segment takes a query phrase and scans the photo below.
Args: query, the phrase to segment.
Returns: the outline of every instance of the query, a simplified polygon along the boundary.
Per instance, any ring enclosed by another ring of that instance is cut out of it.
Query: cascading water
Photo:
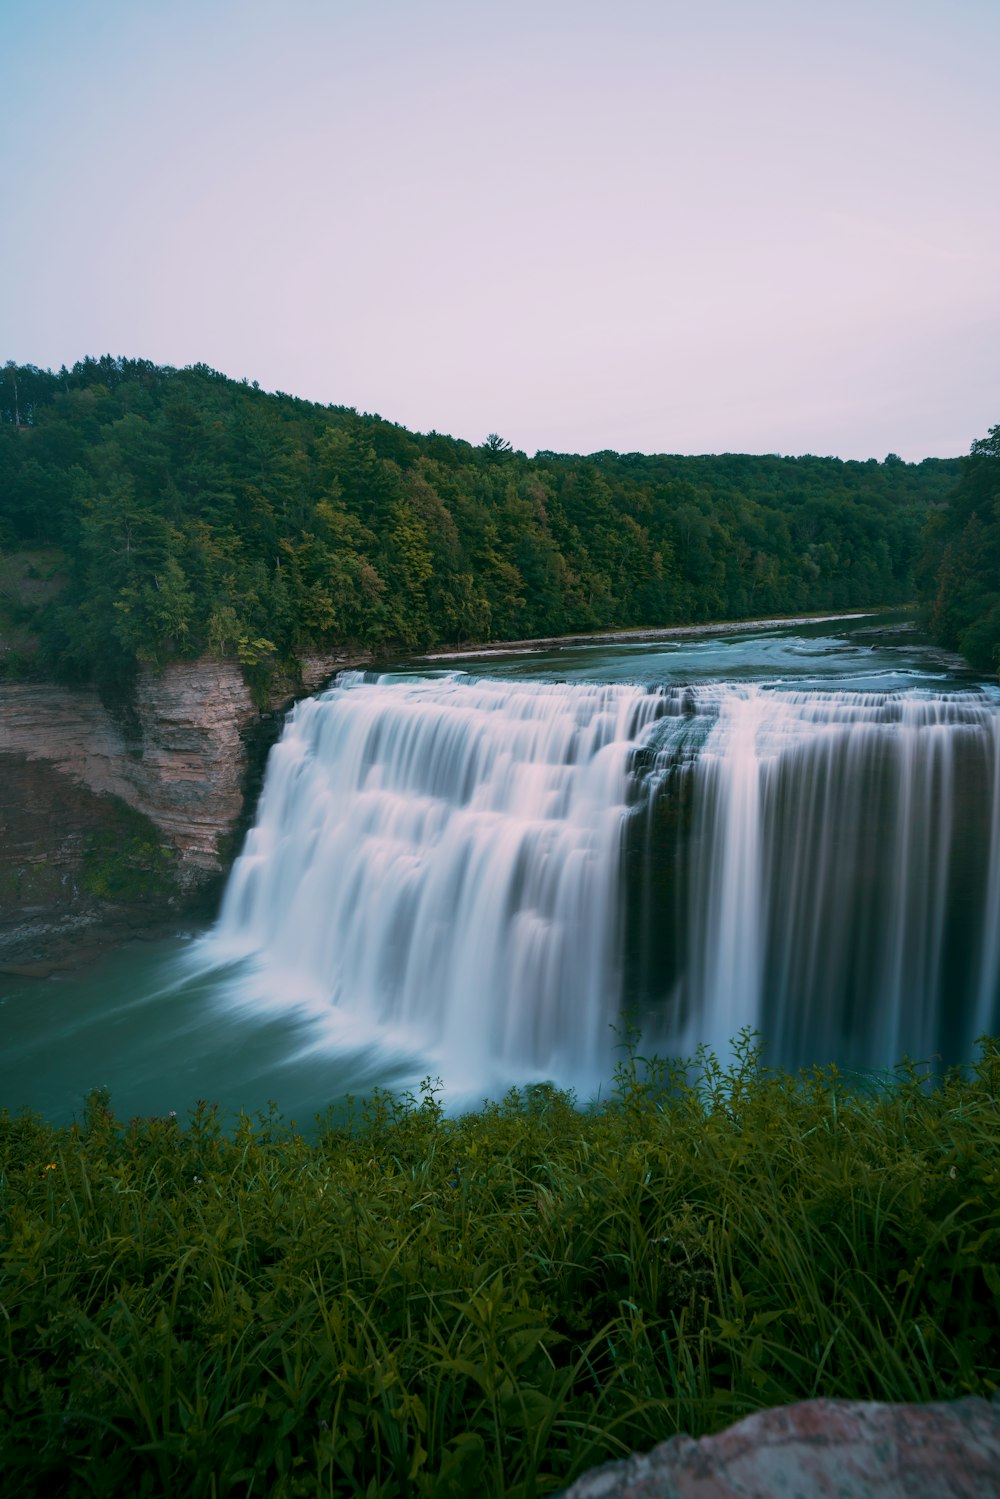
[[[669,868],[671,900],[645,916],[657,933],[632,971],[647,1002],[666,1010],[660,1026],[684,1051],[704,1041],[719,1050],[747,1024],[762,1032],[781,1061],[803,1064],[830,1059],[883,1066],[904,1056],[971,1056],[973,1037],[998,1024],[1000,880],[1000,715],[995,701],[981,694],[805,692],[722,685],[689,693],[689,722],[664,717],[653,728],[642,864],[646,870]],[[679,806],[683,814],[664,837],[663,818]]]
[[[258,819],[234,868],[210,950],[217,956],[257,955],[265,991],[314,1003],[385,1047],[416,1050],[438,1064],[450,1087],[478,1087],[487,1079],[549,1077],[586,1088],[607,1073],[622,1005],[635,1005],[659,1047],[687,1053],[702,1041],[722,1050],[744,1025],[761,1030],[776,1061],[888,1063],[908,1054],[968,1054],[975,1033],[997,1026],[1000,905],[1000,712],[986,694],[807,692],[722,684],[654,692],[637,685],[599,685],[345,673],[331,691],[297,706],[270,761]]]
[[[620,953],[617,884],[632,748],[661,709],[659,698],[631,686],[577,687],[461,678],[371,680],[345,673],[331,692],[298,705],[270,762],[259,817],[229,882],[215,942],[224,952],[259,951],[271,982],[298,997],[308,996],[348,1013],[391,1046],[428,1049],[454,1086],[470,1086],[491,1075],[597,1079],[606,1063],[608,1027],[618,1010]]]

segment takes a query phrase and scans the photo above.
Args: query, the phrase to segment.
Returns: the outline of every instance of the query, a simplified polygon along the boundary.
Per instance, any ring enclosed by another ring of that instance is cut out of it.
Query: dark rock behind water
[[[866,1403],[819,1399],[762,1411],[713,1436],[697,1440],[679,1434],[648,1452],[592,1470],[566,1490],[562,1499],[996,1499],[1000,1492],[1000,1403],[972,1397],[954,1402],[923,1405]]]

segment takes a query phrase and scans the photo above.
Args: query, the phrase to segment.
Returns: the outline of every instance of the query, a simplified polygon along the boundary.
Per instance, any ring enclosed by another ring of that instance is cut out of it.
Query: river
[[[259,814],[212,931],[125,947],[78,971],[41,980],[0,979],[0,1102],[68,1122],[92,1087],[107,1086],[118,1115],[184,1113],[200,1098],[255,1113],[270,1103],[301,1122],[375,1086],[412,1087],[429,1073],[459,1105],[529,1079],[551,1078],[588,1099],[607,1085],[625,1005],[659,1050],[686,1055],[705,1042],[725,1056],[730,1038],[747,1025],[762,1033],[773,1061],[880,1069],[908,1053],[922,1060],[968,1057],[976,1033],[997,1029],[1000,913],[1000,691],[925,645],[905,621],[869,617],[645,640],[587,643],[405,664],[376,678],[346,673],[332,691],[298,705],[270,761]]]

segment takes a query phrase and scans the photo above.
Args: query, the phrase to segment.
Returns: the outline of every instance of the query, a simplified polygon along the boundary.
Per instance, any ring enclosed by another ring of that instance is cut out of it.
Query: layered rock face
[[[231,855],[232,835],[243,819],[249,760],[248,737],[262,755],[280,727],[279,709],[292,699],[291,686],[259,733],[262,718],[236,663],[205,657],[140,673],[133,703],[114,712],[93,691],[64,689],[52,683],[0,683],[0,963],[31,959],[110,921],[116,928],[133,907],[140,908],[131,924],[143,924],[142,912],[167,906],[176,913],[217,879]],[[302,662],[302,690],[313,690],[348,661],[345,657],[313,656]]]
[[[0,973],[8,969],[43,975],[52,967],[87,953],[97,941],[124,937],[177,919],[186,894],[175,878],[176,860],[155,826],[116,797],[91,792],[42,760],[4,753],[0,757]]]
[[[93,692],[64,690],[49,684],[5,684],[0,719],[0,769],[16,778],[18,762],[45,762],[64,779],[98,797],[116,797],[149,819],[176,853],[183,880],[197,879],[197,870],[218,870],[218,842],[241,812],[245,757],[240,730],[257,714],[238,668],[229,662],[212,660],[171,664],[160,676],[146,671],[138,682],[134,711],[119,715],[108,710]]]

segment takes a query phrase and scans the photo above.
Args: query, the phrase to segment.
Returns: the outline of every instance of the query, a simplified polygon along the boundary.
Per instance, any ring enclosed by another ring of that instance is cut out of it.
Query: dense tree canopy
[[[926,616],[933,634],[944,644],[963,653],[979,670],[1000,670],[1000,426],[994,426],[986,437],[973,443],[969,457],[962,460],[960,476],[945,508],[935,511],[927,527],[925,552],[920,565],[920,583]]]
[[[600,452],[584,457],[542,452],[529,459],[494,432],[479,447],[435,433],[420,436],[377,416],[264,392],[199,365],[181,370],[106,356],[55,373],[9,363],[0,373],[0,552],[54,548],[66,585],[23,609],[40,638],[39,669],[66,677],[127,675],[132,664],[211,650],[238,655],[249,669],[292,659],[304,649],[342,643],[384,653],[543,634],[900,603],[912,597],[921,526],[953,485],[959,466],[954,460],[843,462],[834,458],[730,455],[691,457]]]

